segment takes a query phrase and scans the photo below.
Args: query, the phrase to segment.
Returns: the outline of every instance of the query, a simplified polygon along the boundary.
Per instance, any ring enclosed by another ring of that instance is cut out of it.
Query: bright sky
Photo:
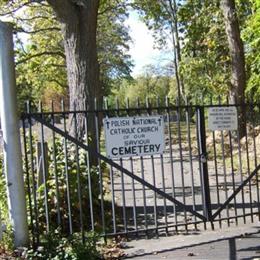
[[[152,32],[149,31],[147,27],[143,22],[139,20],[137,12],[130,12],[129,19],[125,22],[130,28],[130,35],[133,40],[133,42],[130,46],[129,54],[131,55],[135,65],[133,69],[132,75],[135,76],[141,73],[142,69],[145,65],[154,64],[159,65],[157,64],[162,64],[166,62],[165,60],[169,60],[169,55],[166,47],[164,51],[161,51],[153,47],[154,43],[154,38],[153,40]]]

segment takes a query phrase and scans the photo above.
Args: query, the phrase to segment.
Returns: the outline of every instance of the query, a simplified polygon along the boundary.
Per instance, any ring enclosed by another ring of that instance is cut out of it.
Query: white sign
[[[108,157],[113,158],[118,158],[136,156],[140,156],[158,154],[162,154],[164,150],[164,123],[163,116],[148,116],[146,117],[127,117],[107,118],[103,119],[104,129],[105,129],[106,151]]]
[[[210,107],[208,110],[208,125],[209,129],[213,131],[218,130],[237,130],[238,126],[237,113],[237,108],[235,107],[227,107],[221,106],[223,107]]]

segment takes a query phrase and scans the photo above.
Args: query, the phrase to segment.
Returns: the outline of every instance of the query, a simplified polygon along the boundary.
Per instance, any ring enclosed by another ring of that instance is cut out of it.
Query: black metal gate
[[[150,105],[148,101],[143,107],[139,101],[133,106],[127,102],[126,106],[121,108],[117,101],[113,109],[104,101],[104,109],[97,109],[93,111],[68,111],[32,112],[29,107],[27,112],[22,115],[23,129],[24,167],[25,171],[31,229],[35,241],[39,241],[41,233],[59,228],[62,232],[70,234],[81,231],[83,241],[88,231],[97,231],[105,236],[114,235],[156,235],[180,232],[203,228],[207,228],[207,222],[213,229],[216,222],[220,226],[240,223],[240,218],[243,222],[254,221],[255,216],[259,217],[259,182],[258,178],[260,153],[260,119],[259,104],[236,105],[239,114],[242,110],[246,111],[247,131],[243,138],[239,138],[239,131],[209,131],[207,118],[209,107],[226,107],[230,104],[204,105],[172,105],[167,98],[165,104]],[[124,158],[113,160],[106,158],[103,127],[100,123],[104,117],[139,116],[145,115],[163,115],[165,123],[165,140],[166,148],[164,154]],[[90,168],[88,139],[79,141],[76,134],[78,115],[82,115],[87,126],[88,118],[93,118],[95,123],[97,151],[90,152],[98,158],[98,167]]]

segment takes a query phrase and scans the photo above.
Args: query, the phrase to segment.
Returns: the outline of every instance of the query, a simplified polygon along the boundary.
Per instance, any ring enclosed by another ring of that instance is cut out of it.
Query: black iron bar
[[[246,153],[246,159],[247,173],[247,177],[250,173],[250,162],[249,153],[248,140],[248,136],[247,125],[246,123],[245,135]],[[251,215],[251,222],[255,221],[254,220],[253,217],[253,213],[252,202],[253,204],[252,197],[252,189],[251,178],[248,184],[249,192],[250,211]],[[246,112],[245,114],[245,120],[247,123]]]
[[[253,118],[252,117],[253,125],[253,141],[254,159],[254,165],[256,168],[258,164],[257,155],[258,155],[256,147],[256,134],[255,130],[256,124],[256,119],[254,113],[254,107],[252,104],[250,107],[250,113]],[[257,197],[257,204],[258,212],[260,212],[260,196],[259,191],[259,178],[257,173],[256,177],[256,181]],[[258,217],[260,221],[260,214],[258,214]],[[252,103],[253,105],[253,100]]]
[[[191,135],[191,126],[190,122],[191,114],[190,108],[189,107],[186,111],[185,116],[186,114],[186,118],[187,136],[188,141],[189,157],[190,174],[191,182],[192,202],[193,206],[193,210],[196,211],[196,202],[194,184],[194,174],[193,163],[192,152]],[[194,222],[196,222],[196,216],[193,216]],[[194,228],[197,229],[197,225],[195,224]],[[186,98],[186,102],[188,105],[188,101]]]
[[[77,184],[78,201],[79,205],[79,218],[80,228],[82,240],[83,244],[85,242],[84,227],[83,215],[82,196],[81,180],[81,176],[79,158],[79,148],[77,144],[75,144],[75,152],[76,166]],[[77,113],[75,112],[73,117],[74,129],[73,128],[74,132],[75,138],[78,139],[77,122]],[[76,107],[74,103],[74,109],[76,112]]]
[[[135,184],[134,179],[131,179],[132,199],[133,197],[133,218],[134,226],[135,230],[138,230],[137,221],[136,205],[136,201]],[[130,170],[133,174],[134,171],[133,158],[131,157],[129,158],[130,162]],[[129,112],[128,110],[130,106],[129,105],[129,100],[127,97],[126,102],[126,108],[127,116],[129,116]]]
[[[148,226],[147,221],[147,216],[146,199],[146,194],[145,187],[141,182],[142,186],[143,203],[144,225],[146,230],[147,230]],[[143,156],[140,156],[141,178],[144,182],[145,181],[144,172],[144,165]],[[137,108],[139,108],[140,104],[140,100],[138,97],[137,102]],[[147,232],[146,231],[146,236],[147,236]],[[139,113],[141,112],[140,110]]]
[[[90,155],[89,155],[92,151],[84,149],[86,150],[85,159],[87,166],[87,175],[88,187],[89,203],[90,221],[91,221],[90,226],[91,224],[91,230],[93,231],[95,230],[94,221],[94,213],[93,204],[92,185],[91,174],[90,159]],[[88,126],[88,116],[87,107],[87,103],[85,103],[85,107],[86,109],[84,115],[85,113],[85,127],[86,139],[86,143],[87,147],[89,145]],[[83,148],[80,146],[79,146],[79,147]]]
[[[224,187],[225,196],[225,200],[227,200],[228,196],[228,192],[227,179],[226,160],[225,151],[224,141],[225,143],[224,137],[223,130],[221,130],[221,145],[222,157],[223,171],[224,183],[223,187]],[[230,226],[229,215],[229,205],[227,205],[226,210],[227,218],[228,218],[227,222],[228,226]],[[219,96],[219,105],[221,105],[221,99]]]
[[[184,172],[183,159],[182,142],[181,125],[181,109],[182,108],[178,107],[176,112],[177,120],[177,129],[178,141],[180,160],[180,172],[181,176],[182,194],[182,198],[183,204],[186,204],[185,189]],[[184,210],[184,221],[186,225],[185,226],[185,230],[188,231],[187,226],[187,213],[185,209]]]
[[[63,139],[64,152],[65,160],[65,172],[66,190],[67,201],[68,211],[68,215],[69,233],[71,234],[73,233],[71,207],[70,188],[70,181],[68,169],[68,153],[67,140],[65,136]],[[66,117],[64,114],[63,119],[63,127],[64,133],[67,133],[66,121]],[[64,112],[64,102],[62,99],[61,106],[63,108],[61,108]]]
[[[111,196],[111,198],[112,206],[111,204],[112,216],[113,232],[115,234],[117,233],[116,220],[115,202],[115,198],[114,185],[114,174],[113,167],[110,165],[109,169],[110,179]],[[104,114],[105,117],[108,117],[108,105],[109,104],[105,103],[105,110],[106,112]]]
[[[36,247],[35,238],[35,230],[33,222],[33,216],[32,203],[32,199],[30,183],[29,164],[28,160],[27,145],[26,129],[25,124],[25,119],[22,119],[23,137],[24,155],[25,171],[27,190],[28,200],[29,206],[30,222],[32,234],[32,241],[34,249]],[[1,226],[0,228],[2,228]]]
[[[169,103],[169,99],[167,96],[166,101],[165,99],[167,109],[166,110],[166,114],[167,126],[169,142],[170,159],[171,171],[172,192],[172,196],[174,199],[176,195],[175,186],[175,178],[174,173],[175,175],[174,168],[173,156],[172,141],[172,135],[170,119],[170,112]],[[178,218],[176,210],[176,206],[174,202],[173,205],[174,218],[176,226],[175,225],[176,229],[175,231],[178,232],[178,227],[177,222],[178,224]]]
[[[231,131],[228,131],[229,140],[230,152],[231,171],[232,184],[233,188],[233,192],[234,192],[236,187],[235,186],[235,173],[233,157],[233,147]],[[235,218],[236,216],[235,220],[237,226],[238,225],[237,212],[237,208],[236,197],[234,197],[234,206]],[[227,103],[229,103],[229,99],[227,97]]]
[[[239,164],[240,180],[242,184],[243,182],[243,171],[242,156],[241,149],[242,151],[241,147],[240,134],[238,129],[237,133],[238,145],[238,156]],[[245,210],[245,200],[244,189],[244,185],[241,191],[241,196],[243,208],[243,213],[244,217],[246,215]],[[246,217],[243,218],[244,224],[246,223]]]
[[[125,177],[123,172],[122,171],[120,175],[121,179],[121,187],[122,203],[122,208],[123,220],[124,230],[126,233],[127,229],[127,223],[126,206],[125,189]],[[118,118],[119,116],[120,118],[119,106],[119,102],[117,98],[116,100],[115,107],[117,110],[116,114]],[[123,161],[121,157],[120,160],[120,165],[123,169]]]
[[[49,215],[48,198],[48,194],[47,173],[46,164],[47,160],[45,151],[44,132],[44,126],[41,122],[41,148],[42,164],[43,176],[44,194],[45,215],[46,223],[46,230],[48,234],[50,231],[50,222]],[[39,106],[39,111],[42,112],[42,104],[40,101]]]
[[[103,177],[101,163],[100,159],[98,157],[98,167],[99,185],[100,202],[101,214],[102,231],[105,235],[106,231],[106,227],[104,211],[104,201],[103,182]],[[100,115],[97,111],[95,114],[95,122],[96,138],[97,139],[93,141],[96,141],[97,152],[100,153],[100,139],[99,141],[100,135],[100,128],[99,115]],[[99,109],[98,108],[97,98],[96,100],[95,98],[95,110]],[[102,115],[103,117],[103,114]]]
[[[199,159],[199,163],[200,179],[202,190],[202,197],[203,213],[207,220],[211,220],[211,201],[210,196],[209,181],[208,176],[207,157],[206,142],[205,137],[206,133],[205,132],[205,127],[204,108],[202,107],[197,107],[196,114],[196,121],[197,137],[198,149]],[[206,222],[204,224],[204,229],[207,229]]]
[[[163,154],[160,154],[160,164],[161,168],[162,182],[162,188],[164,193],[166,192],[165,185],[165,180],[164,163],[164,158]],[[164,220],[166,228],[165,231],[167,236],[168,232],[168,224],[167,207],[167,203],[165,198],[163,198],[163,204]],[[147,99],[146,102],[146,106],[148,110],[147,111],[148,115],[150,115],[149,107],[150,107],[149,99]],[[157,97],[157,107],[159,107],[159,100]],[[159,115],[159,110],[157,112]]]
[[[32,176],[32,188],[34,207],[34,214],[35,226],[36,240],[36,244],[39,244],[39,239],[40,241],[39,234],[40,236],[39,231],[38,212],[38,204],[37,199],[36,182],[35,172],[34,157],[33,142],[32,125],[32,119],[30,115],[31,111],[31,106],[30,102],[27,102],[27,109],[29,129],[29,147],[31,172]]]
[[[60,203],[60,195],[59,186],[58,173],[57,168],[56,151],[56,145],[55,140],[56,138],[55,133],[52,129],[52,137],[53,155],[54,172],[55,184],[56,201],[57,205],[57,218],[58,226],[61,226],[61,220]],[[55,119],[53,113],[51,117],[52,121],[52,124],[55,125]],[[51,110],[54,111],[54,105],[52,100],[51,106]]]
[[[217,154],[216,145],[216,140],[215,131],[212,131],[213,145],[214,162],[215,175],[216,181],[216,186],[217,198],[217,202],[219,206],[220,204],[220,200],[219,183],[218,166]],[[221,214],[220,212],[219,217],[220,217],[219,220],[219,225],[220,229],[222,227]],[[211,99],[211,105],[212,103],[212,97]]]
[[[157,203],[157,196],[155,191],[154,193],[154,220],[156,235],[158,238],[158,220]],[[151,159],[152,171],[152,178],[154,187],[156,187],[156,183],[155,170],[154,159],[153,155],[151,155]]]
[[[200,120],[199,113],[199,109],[197,106],[196,111],[196,135],[197,139],[198,157],[199,169],[199,173],[198,173],[200,177],[201,195],[201,204],[204,205],[205,205],[205,197],[203,185],[203,181],[202,176],[203,176],[202,171],[203,171],[202,166],[201,157],[202,151],[201,153],[200,137],[201,133],[200,132]],[[206,220],[204,223],[204,228],[205,230],[207,229]],[[205,207],[203,207],[203,214],[205,217]]]

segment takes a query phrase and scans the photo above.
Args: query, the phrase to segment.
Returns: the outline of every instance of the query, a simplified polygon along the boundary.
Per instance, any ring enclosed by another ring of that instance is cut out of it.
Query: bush
[[[35,250],[32,249],[28,251],[26,255],[26,259],[54,259],[58,260],[59,259],[74,260],[89,259],[87,260],[96,259],[101,259],[100,255],[97,249],[97,242],[99,241],[99,237],[94,233],[89,233],[84,244],[82,243],[80,235],[76,234],[70,237],[66,238],[61,236],[59,230],[54,230],[56,231],[50,233],[44,237],[42,244]]]

